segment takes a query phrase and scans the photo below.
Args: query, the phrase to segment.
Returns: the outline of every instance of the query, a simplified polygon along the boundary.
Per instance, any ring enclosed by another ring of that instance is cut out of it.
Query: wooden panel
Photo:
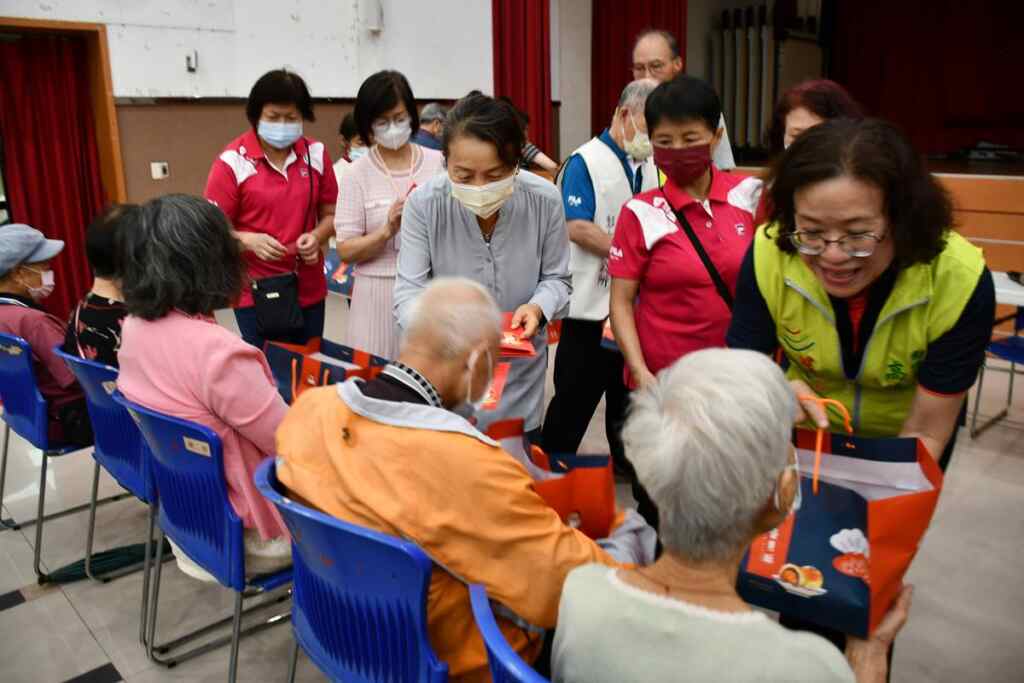
[[[1024,244],[1017,245],[989,244],[972,239],[971,241],[983,250],[986,262],[990,270],[997,271],[1024,271]]]
[[[1024,214],[1024,177],[979,176],[936,174],[937,178],[952,194],[958,210]]]
[[[160,101],[154,104],[117,105],[117,116],[121,133],[128,202],[142,202],[170,192],[202,195],[211,165],[226,145],[250,127],[245,115],[245,101],[212,102],[198,100],[194,101]],[[324,143],[332,160],[337,156],[339,144],[338,127],[342,118],[353,106],[348,103],[331,102],[315,104],[316,122],[304,122],[304,134]],[[168,162],[171,176],[161,180],[152,180],[150,173],[150,162]]]
[[[1012,241],[1017,241],[1024,245],[1024,214],[995,213],[971,211],[956,211],[957,230],[966,236]]]
[[[113,95],[113,90],[106,31],[105,26],[100,25],[99,30],[88,34],[89,73],[91,95],[97,139],[98,153],[103,186],[108,203],[124,203],[127,198],[118,124]]]

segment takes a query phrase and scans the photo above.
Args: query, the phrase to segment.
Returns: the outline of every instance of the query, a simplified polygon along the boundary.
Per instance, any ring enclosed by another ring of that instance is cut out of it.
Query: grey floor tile
[[[62,592],[57,590],[0,613],[0,660],[3,670],[2,677],[5,683],[59,683],[107,663],[107,657]]]

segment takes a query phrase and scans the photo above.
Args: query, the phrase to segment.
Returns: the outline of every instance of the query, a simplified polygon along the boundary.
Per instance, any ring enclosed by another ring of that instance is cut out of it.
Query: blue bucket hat
[[[4,275],[23,263],[35,263],[47,261],[53,258],[61,252],[65,245],[64,241],[48,239],[39,231],[25,224],[11,224],[0,228],[0,277]]]

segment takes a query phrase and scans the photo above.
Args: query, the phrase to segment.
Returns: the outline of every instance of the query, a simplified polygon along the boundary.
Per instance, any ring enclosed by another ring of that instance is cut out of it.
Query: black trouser
[[[555,359],[554,374],[554,395],[548,407],[542,430],[543,448],[550,453],[576,453],[602,396],[606,398],[605,427],[613,461],[620,468],[628,472],[633,471],[625,457],[620,432],[629,399],[623,377],[624,360],[621,353],[604,348],[601,344],[604,322],[575,319],[564,319]]]

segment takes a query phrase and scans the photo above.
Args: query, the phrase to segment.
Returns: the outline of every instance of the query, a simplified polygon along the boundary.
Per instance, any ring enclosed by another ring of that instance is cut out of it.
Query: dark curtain
[[[1024,89],[1020,88],[1021,28],[1024,24],[1024,2],[984,2],[964,3],[957,0],[860,0],[856,2],[835,2],[835,31],[830,76],[847,87],[872,115],[891,120],[904,129],[920,152],[931,154],[952,152],[984,140],[1024,149]]]
[[[550,16],[549,0],[492,0],[492,12],[494,91],[496,96],[507,96],[530,117],[529,139],[544,152],[551,154],[552,146],[553,109],[551,99]]]
[[[84,249],[85,226],[102,210],[104,202],[87,70],[86,47],[82,39],[51,35],[24,35],[17,40],[0,43],[0,78],[8,98],[0,110],[0,139],[3,145],[4,181],[12,221],[29,224],[52,238],[65,241],[65,248],[55,261],[56,289],[44,304],[50,312],[63,319],[91,285],[91,275]]]
[[[687,0],[631,0],[627,3],[616,0],[594,0],[592,30],[592,133],[596,134],[608,126],[622,90],[632,79],[632,50],[635,39],[641,31],[650,28],[668,31],[676,37],[685,66]]]

